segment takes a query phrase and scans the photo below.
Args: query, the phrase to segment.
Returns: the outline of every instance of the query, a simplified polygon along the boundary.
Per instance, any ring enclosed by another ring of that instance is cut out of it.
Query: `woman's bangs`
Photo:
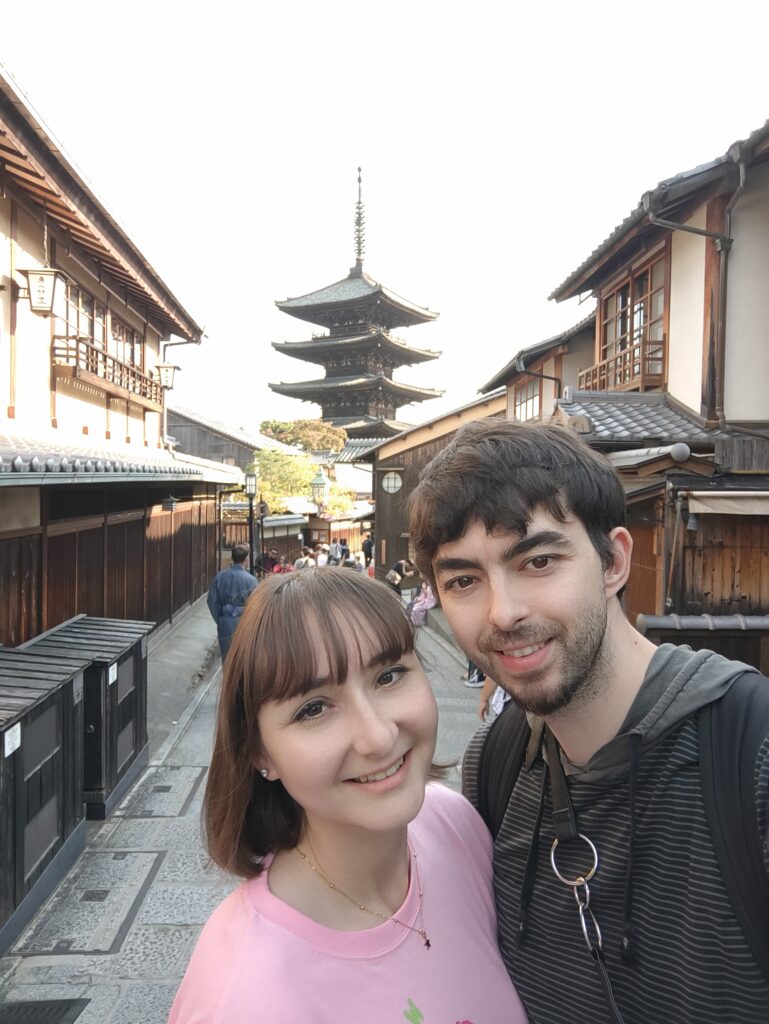
[[[373,659],[395,661],[414,649],[413,630],[401,604],[384,586],[341,569],[306,569],[295,578],[290,578],[265,603],[257,634],[253,641],[256,655],[249,683],[256,688],[254,695],[259,703],[270,700],[282,701],[306,694],[316,683],[322,672],[339,684],[345,680],[351,670],[350,657],[363,666]]]

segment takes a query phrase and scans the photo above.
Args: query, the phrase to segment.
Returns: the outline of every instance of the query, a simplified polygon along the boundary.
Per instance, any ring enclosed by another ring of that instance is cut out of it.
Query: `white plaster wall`
[[[568,351],[562,356],[562,389],[569,385],[578,388],[579,371],[587,369],[596,363],[596,347],[594,330],[592,328],[571,339],[568,343]],[[553,412],[551,407],[547,412]]]
[[[0,422],[7,431],[7,409],[9,401],[10,353],[10,330],[11,286],[10,271],[11,267],[10,212],[11,204],[8,198],[0,198]]]
[[[672,236],[671,251],[669,334],[668,343],[668,393],[699,415],[701,407],[704,311],[705,257],[706,241],[704,237],[681,231],[675,231]],[[706,211],[703,204],[687,222],[691,226],[706,228]]]
[[[20,530],[39,527],[41,523],[40,504],[40,487],[6,487],[0,489],[0,530]]]
[[[769,167],[748,168],[745,191],[732,213],[732,236],[734,243],[729,256],[725,343],[726,354],[724,390],[724,410],[727,419],[735,421],[769,421]]]
[[[50,429],[50,389],[51,319],[32,312],[27,299],[19,299],[16,309],[16,331],[15,418],[12,422],[14,432],[38,435]],[[17,239],[14,257],[16,283],[22,288],[27,289],[27,278],[19,271],[44,265],[41,228],[22,210],[17,208]],[[8,405],[8,397],[3,397],[3,406]],[[7,371],[1,376],[8,381]]]

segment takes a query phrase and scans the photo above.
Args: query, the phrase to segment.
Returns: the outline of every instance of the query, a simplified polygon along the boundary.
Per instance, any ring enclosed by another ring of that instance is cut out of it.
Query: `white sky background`
[[[275,353],[271,341],[306,339],[316,328],[278,312],[273,300],[304,294],[344,277],[354,262],[353,232],[357,165],[363,165],[367,273],[410,300],[440,312],[437,322],[395,332],[414,346],[443,350],[440,360],[395,372],[402,381],[446,390],[444,398],[400,409],[399,418],[416,424],[467,402],[517,351],[577,322],[591,307],[547,302],[547,295],[579,265],[659,180],[717,157],[769,118],[765,5],[745,2],[551,2],[520,11],[512,3],[393,0],[383,3],[306,0],[251,5],[231,2],[40,0],[33,5],[5,5],[0,24],[0,60],[99,197],[208,335],[203,345],[168,350],[183,369],[170,400],[251,430],[264,418],[292,419],[320,415],[319,407],[274,395],[266,383],[322,377],[322,369]]]

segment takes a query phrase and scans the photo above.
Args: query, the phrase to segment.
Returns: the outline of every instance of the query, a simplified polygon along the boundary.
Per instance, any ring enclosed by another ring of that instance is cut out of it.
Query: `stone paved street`
[[[109,821],[90,824],[87,850],[0,963],[0,1005],[24,1001],[78,999],[85,1002],[76,1024],[163,1024],[196,939],[207,916],[236,883],[207,864],[201,841],[200,812],[211,745],[220,672],[213,624],[202,601],[151,647],[149,657],[150,765]],[[463,687],[464,660],[440,631],[440,613],[431,620],[437,628],[421,628],[418,643],[440,707],[439,760],[458,759],[478,722],[476,711],[479,691]],[[459,771],[454,769],[448,783],[458,789]]]

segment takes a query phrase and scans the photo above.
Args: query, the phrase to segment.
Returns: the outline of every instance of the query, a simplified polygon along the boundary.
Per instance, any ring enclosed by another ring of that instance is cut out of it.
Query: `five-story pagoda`
[[[356,261],[346,278],[311,293],[276,303],[280,310],[300,319],[327,329],[327,333],[300,342],[274,342],[273,347],[281,353],[325,367],[325,377],[309,381],[268,385],[276,393],[320,404],[323,420],[344,428],[350,437],[388,437],[406,429],[407,424],[396,421],[398,407],[440,396],[443,392],[402,383],[393,379],[393,370],[402,365],[412,365],[437,358],[441,352],[414,348],[391,334],[391,329],[433,321],[438,314],[404,299],[369,276],[362,268],[365,245],[364,216],[359,167],[355,228]]]

